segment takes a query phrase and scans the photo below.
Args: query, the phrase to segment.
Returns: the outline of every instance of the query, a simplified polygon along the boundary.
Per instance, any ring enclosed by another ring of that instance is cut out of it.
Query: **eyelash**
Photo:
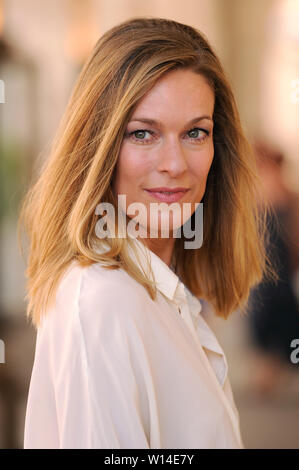
[[[190,129],[187,134],[195,130],[203,131],[206,135],[202,138],[199,139],[195,138],[190,138],[190,140],[194,142],[201,143],[210,135],[210,131],[200,128],[197,127]],[[146,129],[137,129],[137,130],[125,134],[125,138],[126,137],[130,138],[131,137],[138,132],[147,132],[152,135],[154,135],[154,132]],[[148,140],[142,139],[136,139],[136,138],[132,140],[141,144],[145,144],[148,143]]]

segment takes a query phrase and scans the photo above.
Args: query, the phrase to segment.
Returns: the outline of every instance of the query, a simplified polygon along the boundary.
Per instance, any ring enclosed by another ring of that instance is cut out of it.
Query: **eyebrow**
[[[139,117],[141,118],[136,117],[132,119],[128,122],[134,122],[136,121],[146,123],[152,125],[158,125],[162,126],[162,122],[158,120],[154,120],[154,119]],[[213,122],[213,120],[210,116],[206,115],[204,115],[195,118],[188,122],[188,125],[191,125],[197,122],[205,119],[209,120]]]

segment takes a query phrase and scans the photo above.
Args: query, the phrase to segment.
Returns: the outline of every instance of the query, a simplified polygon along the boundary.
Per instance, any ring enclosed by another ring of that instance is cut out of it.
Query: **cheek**
[[[205,180],[207,177],[212,164],[213,158],[213,151],[211,151],[201,155],[196,156],[198,157],[194,159],[193,158],[191,165],[191,170],[196,177],[197,178],[201,180]]]
[[[140,151],[129,146],[123,145],[120,152],[118,161],[117,163],[116,178],[119,186],[124,186],[124,185],[132,187],[132,183],[136,183],[139,179],[144,177],[148,173],[150,169],[150,159],[145,157]]]

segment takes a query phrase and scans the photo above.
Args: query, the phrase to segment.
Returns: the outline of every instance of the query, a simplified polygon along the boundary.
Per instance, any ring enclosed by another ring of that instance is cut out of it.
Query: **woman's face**
[[[170,229],[182,225],[185,221],[183,215],[183,203],[189,203],[192,215],[205,192],[207,178],[212,162],[214,153],[213,138],[213,124],[214,94],[204,77],[188,69],[172,70],[161,77],[144,97],[139,102],[135,108],[129,121],[121,147],[116,169],[114,189],[117,195],[126,195],[126,213],[130,204],[138,202],[145,208],[146,213],[139,213],[139,222],[148,232],[150,225],[150,211],[153,206],[164,202],[164,208],[169,206],[172,202],[176,202],[177,210],[172,219],[170,213],[164,209],[159,214],[159,224],[163,223],[163,218],[167,217],[170,222]],[[166,188],[170,190],[176,188],[186,188],[186,192],[171,196],[151,192],[155,188]],[[134,219],[138,213],[133,212],[128,216]],[[124,204],[120,204],[124,211]],[[175,218],[180,213],[179,218]]]

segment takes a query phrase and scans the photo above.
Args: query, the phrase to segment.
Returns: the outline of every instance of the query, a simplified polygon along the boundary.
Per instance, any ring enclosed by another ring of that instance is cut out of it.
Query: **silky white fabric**
[[[146,290],[123,270],[106,270],[100,262],[84,268],[73,261],[59,284],[55,306],[50,309],[37,332],[36,348],[27,403],[24,438],[24,448],[144,448],[148,449],[244,448],[240,432],[238,412],[235,405],[228,375],[228,367],[225,355],[214,334],[201,314],[201,303],[184,285],[173,271],[156,255],[136,239],[138,259],[131,253],[136,262],[146,269],[146,256],[149,256],[158,289],[157,301],[152,301]]]

